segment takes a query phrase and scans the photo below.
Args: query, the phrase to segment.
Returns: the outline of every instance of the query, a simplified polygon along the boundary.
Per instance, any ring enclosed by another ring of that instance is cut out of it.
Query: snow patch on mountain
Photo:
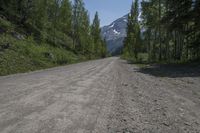
[[[114,27],[114,23],[110,26],[109,27],[109,28],[113,28]]]
[[[119,35],[121,33],[119,32],[114,29],[113,32],[117,35]]]
[[[122,20],[127,23],[128,22],[127,19]]]

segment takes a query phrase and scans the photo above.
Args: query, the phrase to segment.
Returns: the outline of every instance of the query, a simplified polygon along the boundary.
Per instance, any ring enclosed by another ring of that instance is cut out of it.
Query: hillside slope
[[[88,58],[80,54],[75,53],[73,50],[68,47],[64,48],[62,47],[58,47],[54,46],[47,42],[39,42],[35,40],[33,36],[27,35],[25,30],[21,27],[19,27],[19,25],[14,24],[6,19],[6,18],[1,16],[0,19],[0,76],[2,75],[6,75],[16,73],[31,71],[39,69],[47,68],[56,66],[61,65],[73,63],[81,61],[88,59]],[[72,40],[69,38],[65,38],[66,44],[70,46],[71,44],[72,46]]]
[[[107,56],[106,45],[102,39],[100,33],[100,20],[97,11],[95,14],[92,25],[90,22],[90,18],[89,13],[85,6],[84,2],[74,1],[73,3],[69,0],[54,1],[42,0],[22,0],[18,1],[14,0],[1,0],[0,3],[0,75],[4,75],[35,70],[45,68],[77,62],[92,59],[103,58]]]

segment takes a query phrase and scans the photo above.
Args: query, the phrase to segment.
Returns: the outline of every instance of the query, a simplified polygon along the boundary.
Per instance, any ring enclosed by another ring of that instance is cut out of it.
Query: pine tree
[[[128,17],[127,32],[127,37],[125,39],[125,49],[124,53],[128,52],[128,53],[131,57],[133,54],[136,60],[138,59],[138,54],[140,50],[141,41],[140,32],[140,25],[138,21],[139,12],[138,7],[139,9],[138,0],[137,0],[133,3],[132,4],[131,11]]]
[[[85,55],[90,53],[91,52],[90,50],[91,46],[89,46],[93,44],[91,44],[90,33],[90,22],[88,12],[86,9],[83,13],[82,18],[82,22],[80,32],[80,36],[81,48],[81,52]]]
[[[199,16],[200,8],[200,0],[197,0],[194,2],[194,6],[193,10],[194,9],[192,13],[194,17],[194,26],[193,30],[195,38],[194,36],[193,40],[194,39],[191,43],[191,47],[193,48],[194,55],[195,55],[197,56],[193,58],[195,58],[200,59],[200,20]]]
[[[98,12],[96,12],[95,15],[91,28],[91,34],[93,38],[94,44],[94,51],[98,56],[100,53],[101,49],[100,44],[101,46],[101,39],[100,32],[101,34],[100,25],[100,21],[98,16]]]
[[[73,39],[74,49],[76,48],[80,50],[80,44],[81,46],[80,42],[79,37],[80,39],[80,33],[81,27],[82,21],[81,23],[82,19],[81,18],[83,14],[84,10],[84,4],[82,0],[76,0],[74,1],[73,12],[73,22],[72,20],[73,24],[73,28],[72,32],[73,36],[72,34],[73,38],[72,36]]]
[[[107,56],[107,51],[106,44],[106,40],[105,37],[103,41],[102,39],[102,44],[101,53],[101,57],[104,58]]]
[[[145,30],[144,36],[146,45],[149,55],[149,60],[157,61],[157,59],[167,61],[186,61],[184,60],[199,58],[199,53],[198,30],[199,17],[197,17],[199,5],[198,4],[199,0],[176,0],[178,1],[171,0],[165,1],[167,0],[150,0],[148,1],[142,1],[142,8],[143,26]]]
[[[152,59],[151,56],[152,58],[152,44],[151,46],[152,42],[151,44],[153,37],[152,39],[152,34],[153,28],[152,30],[153,25],[153,21],[154,19],[153,15],[151,11],[151,7],[152,3],[150,1],[146,2],[148,1],[142,1],[141,5],[142,9],[142,20],[143,18],[142,24],[143,28],[147,30],[143,33],[143,35],[145,39],[144,39],[147,46],[148,55],[148,59],[149,63]]]
[[[66,34],[70,36],[71,36],[72,28],[72,6],[70,1],[68,0],[62,0],[60,8],[59,18],[60,20],[60,27],[59,25],[60,30],[61,30]]]

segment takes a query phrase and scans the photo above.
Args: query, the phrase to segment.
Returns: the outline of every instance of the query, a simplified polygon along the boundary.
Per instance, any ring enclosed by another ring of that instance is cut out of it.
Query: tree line
[[[199,17],[200,9],[200,0],[143,0],[141,3],[141,13],[139,16],[139,1],[135,0],[132,5],[132,9],[129,15],[127,30],[127,36],[124,42],[124,55],[134,56],[137,61],[139,53],[148,53],[148,61],[151,62],[162,61],[166,62],[179,61],[184,61],[195,60],[200,58],[200,15]]]
[[[73,5],[70,0],[0,0],[0,13],[10,21],[18,26],[19,30],[22,28],[24,29],[23,31],[27,36],[31,35],[38,43],[45,42],[53,46],[57,47],[71,50],[78,54],[82,54],[87,56],[90,58],[106,57],[106,46],[105,41],[101,39],[100,32],[100,22],[98,12],[96,12],[94,19],[92,24],[90,24],[89,12],[85,7],[83,0],[74,0]]]

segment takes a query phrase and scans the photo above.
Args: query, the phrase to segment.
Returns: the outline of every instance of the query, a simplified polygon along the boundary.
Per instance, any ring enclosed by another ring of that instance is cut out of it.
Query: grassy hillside
[[[69,0],[60,0],[62,1],[55,0],[51,1],[43,0],[22,0],[18,1],[14,0],[1,0],[0,3],[0,75],[4,75],[41,69],[55,66],[68,64],[90,59],[101,58],[106,57],[106,46],[105,41],[101,38],[100,33],[100,20],[97,12],[96,11],[92,25],[90,22],[90,18],[88,10],[85,7],[83,1],[76,1],[73,3]]]
[[[78,62],[88,59],[88,58],[84,56],[79,54],[75,54],[72,50],[66,48],[60,47],[56,47],[51,45],[46,42],[36,42],[32,36],[28,36],[25,34],[23,34],[23,28],[18,28],[17,25],[13,24],[9,21],[5,19],[1,18],[0,19],[0,76],[5,75],[24,72],[36,70],[41,69],[67,64]],[[70,41],[66,42],[70,44]]]

